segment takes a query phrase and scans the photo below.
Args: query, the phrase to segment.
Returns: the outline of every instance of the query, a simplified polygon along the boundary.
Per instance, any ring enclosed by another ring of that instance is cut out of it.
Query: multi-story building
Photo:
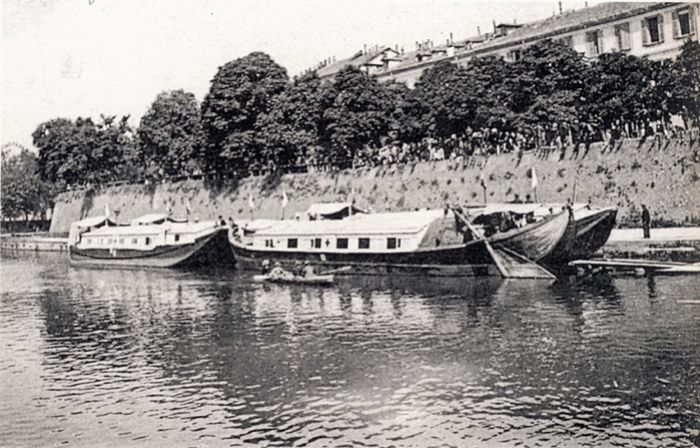
[[[618,51],[655,60],[676,57],[687,39],[699,40],[697,30],[700,25],[700,3],[679,3],[611,2],[573,11],[567,11],[542,20],[525,24],[494,24],[494,31],[460,41],[448,40],[445,44],[436,45],[431,41],[416,44],[415,51],[405,52],[400,48],[378,47],[361,51],[350,58],[338,61],[327,61],[316,70],[321,79],[331,79],[343,66],[352,65],[378,77],[380,81],[397,80],[413,87],[424,70],[439,61],[446,60],[464,66],[473,58],[494,55],[503,57],[508,61],[515,61],[519,59],[523,49],[543,39],[551,39],[563,43],[591,60],[595,60],[601,53]]]

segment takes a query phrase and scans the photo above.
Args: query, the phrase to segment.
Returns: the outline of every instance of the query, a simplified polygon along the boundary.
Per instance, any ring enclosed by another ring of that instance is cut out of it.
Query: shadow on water
[[[29,412],[19,418],[61,429],[60,441],[69,441],[72,433],[125,445],[137,437],[176,445],[201,443],[202,435],[210,445],[265,443],[271,446],[308,445],[423,446],[431,444],[472,445],[504,444],[590,446],[611,444],[685,446],[699,433],[700,313],[694,308],[679,308],[678,301],[697,298],[698,281],[601,277],[593,279],[566,277],[555,282],[478,279],[347,277],[330,287],[258,284],[250,276],[229,270],[104,270],[67,267],[61,259],[9,259],[11,269],[31,271],[34,287],[19,281],[2,291],[5,305],[36,307],[42,328],[40,347],[42,386],[35,393],[49,409],[40,415]],[[43,445],[48,440],[23,438],[17,433],[18,445]]]

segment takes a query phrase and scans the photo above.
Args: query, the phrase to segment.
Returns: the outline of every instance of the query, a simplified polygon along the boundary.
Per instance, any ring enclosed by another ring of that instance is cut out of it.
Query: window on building
[[[603,52],[602,41],[602,30],[598,30],[596,31],[591,31],[586,33],[586,37],[588,44],[588,56],[597,56]]]
[[[348,247],[348,238],[338,238],[336,241],[336,248],[341,249],[347,249]]]
[[[287,240],[287,248],[297,248],[298,244],[298,239],[296,238],[290,238],[288,239]]]
[[[573,41],[572,36],[567,36],[557,40],[558,43],[569,48],[573,48]]]
[[[387,249],[396,249],[397,247],[397,238],[391,237],[389,238],[387,238]]]
[[[322,239],[320,238],[315,238],[313,243],[313,247],[319,249],[322,247]]]
[[[643,45],[652,45],[664,42],[663,35],[663,15],[656,15],[658,16],[648,17],[642,20],[642,29]]]
[[[359,238],[358,241],[358,248],[361,249],[369,249],[370,247],[370,239],[368,238]]]
[[[517,49],[519,50],[513,50],[508,52],[507,56],[507,60],[511,62],[515,62],[521,59],[521,50]]]
[[[688,36],[694,33],[694,21],[691,15],[690,9],[681,9],[673,12],[672,16],[673,20],[673,32],[674,38],[680,38]]]
[[[617,40],[618,48],[620,51],[631,50],[631,44],[629,27],[629,23],[624,23],[615,26],[615,33]]]

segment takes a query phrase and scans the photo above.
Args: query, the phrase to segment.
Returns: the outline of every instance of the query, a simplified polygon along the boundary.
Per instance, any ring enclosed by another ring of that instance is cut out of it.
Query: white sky
[[[193,93],[201,103],[219,66],[255,51],[266,52],[292,76],[328,57],[348,58],[366,45],[404,46],[407,52],[414,50],[416,41],[433,40],[436,45],[444,43],[451,32],[456,40],[476,35],[478,25],[484,33],[492,31],[492,21],[523,23],[548,17],[558,10],[558,1],[523,2],[519,1],[431,0],[276,0],[2,0],[2,78],[0,86],[2,116],[1,143],[17,142],[31,149],[31,134],[40,123],[55,118],[97,117],[101,115],[131,115],[130,123],[135,127],[157,94],[165,90],[182,89]],[[564,10],[584,8],[584,1],[562,0]]]

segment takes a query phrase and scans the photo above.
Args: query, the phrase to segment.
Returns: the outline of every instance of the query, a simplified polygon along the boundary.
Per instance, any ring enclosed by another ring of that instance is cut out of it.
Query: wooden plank
[[[693,264],[676,262],[661,262],[649,260],[629,259],[606,259],[604,260],[576,260],[569,263],[570,266],[589,268],[600,267],[606,267],[618,269],[642,269],[659,273],[700,273],[700,263]]]

